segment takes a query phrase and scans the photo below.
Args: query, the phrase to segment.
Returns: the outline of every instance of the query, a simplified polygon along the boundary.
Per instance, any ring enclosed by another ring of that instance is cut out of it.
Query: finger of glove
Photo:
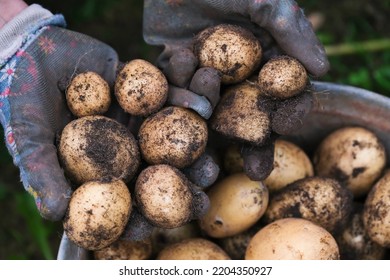
[[[197,94],[191,91],[181,88],[176,87],[172,85],[169,86],[167,104],[191,109],[195,111],[202,117],[205,119],[209,119],[212,113],[212,106],[206,97]]]
[[[243,146],[241,150],[241,154],[243,161],[243,168],[245,173],[250,179],[255,181],[259,181],[263,180],[269,176],[273,169],[274,155],[274,142],[268,144],[261,147]]]
[[[280,47],[289,55],[298,59],[313,76],[323,76],[329,69],[329,62],[326,55],[325,49],[317,37],[313,29],[311,24],[305,16],[303,12],[298,6],[296,2],[291,0],[278,1],[267,0],[263,1],[250,1],[249,9],[249,13],[251,20],[263,28],[269,31]]]
[[[198,60],[195,56],[192,51],[186,48],[178,50],[171,56],[167,65],[163,70],[164,75],[166,76],[168,81],[172,84],[178,87],[186,88],[190,82],[192,77],[193,76],[198,64]]]
[[[290,135],[296,132],[303,126],[304,120],[308,113],[310,112],[313,105],[313,95],[310,91],[306,91],[298,95],[283,101],[275,103],[277,108],[272,115],[272,119],[271,124],[272,130],[280,135]]]
[[[208,67],[202,67],[197,70],[193,76],[191,82],[189,86],[189,90],[194,92],[202,96],[205,96],[210,102],[213,108],[215,108],[220,98],[221,77],[219,73],[216,69]]]
[[[196,185],[202,189],[204,189],[212,185],[217,179],[219,175],[220,169],[218,165],[213,158],[209,153],[206,152],[200,156],[191,166],[183,170],[183,172],[187,177],[191,181]]]

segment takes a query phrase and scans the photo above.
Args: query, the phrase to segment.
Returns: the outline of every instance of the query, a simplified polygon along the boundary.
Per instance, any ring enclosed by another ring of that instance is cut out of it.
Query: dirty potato
[[[208,132],[207,125],[204,119],[191,110],[174,106],[164,108],[155,114],[148,117],[142,124],[139,130],[138,136],[140,148],[143,158],[150,164],[168,164],[178,168],[186,167],[190,165],[203,154],[206,148],[208,137]]]
[[[71,197],[68,209],[63,222],[64,230],[69,239],[79,246],[88,250],[98,250],[108,246],[117,240],[124,230],[132,209],[131,195],[125,183],[120,180],[109,182],[92,181],[85,183],[75,190]]]
[[[221,79],[222,83],[227,84],[238,83],[250,76],[259,65],[262,57],[262,49],[259,41],[250,31],[239,26],[227,24],[222,24],[203,29],[194,39],[193,48],[195,56],[198,58],[200,67],[211,67],[217,69],[222,75]]]
[[[367,129],[362,127],[343,127],[332,132],[322,141],[315,152],[313,160],[314,170],[317,175],[335,178],[341,183],[350,188],[355,197],[361,197],[366,195],[375,182],[380,176],[386,164],[386,153],[383,145],[379,138],[374,133]]]
[[[166,78],[162,72],[155,66],[147,61],[140,59],[135,59],[126,63],[119,73],[115,83],[115,95],[121,107],[127,112],[132,115],[139,116],[147,116],[158,111],[164,104],[168,96],[168,83]]]
[[[117,240],[107,247],[97,250],[93,251],[94,259],[99,260],[146,260],[150,258],[152,253],[152,244],[150,238],[143,240],[137,241],[121,239]]]

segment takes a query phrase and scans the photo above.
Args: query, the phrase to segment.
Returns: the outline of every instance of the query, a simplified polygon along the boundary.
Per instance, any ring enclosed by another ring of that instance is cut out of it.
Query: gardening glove
[[[55,142],[56,136],[72,118],[72,114],[68,111],[63,90],[68,81],[76,74],[87,71],[94,71],[101,75],[109,84],[113,84],[115,77],[118,60],[116,52],[108,46],[85,35],[66,30],[63,16],[55,15],[38,5],[31,5],[24,10],[0,30],[0,120],[5,132],[6,144],[15,164],[20,170],[21,180],[26,190],[34,197],[38,210],[45,219],[56,221],[61,219],[64,215],[68,205],[72,190],[59,164]]]
[[[220,80],[218,75],[209,71],[198,80],[202,82],[197,82],[196,74],[198,62],[191,50],[193,37],[205,28],[223,23],[237,24],[252,31],[262,44],[263,52],[263,62],[275,55],[286,54],[296,58],[303,64],[310,74],[316,77],[324,75],[329,70],[329,65],[324,48],[316,36],[310,23],[294,0],[264,0],[260,1],[248,0],[221,1],[217,0],[186,0],[158,1],[144,0],[144,39],[148,44],[163,46],[163,51],[157,61],[158,66],[162,69],[170,82],[178,88],[170,92],[169,101],[178,105],[194,108],[199,112],[207,111],[214,108],[219,99],[219,86]],[[275,101],[270,112],[272,121],[273,135],[286,135],[299,128],[305,115],[311,109],[312,97],[309,93],[297,98],[293,102]],[[242,154],[246,173],[253,179],[264,179],[272,170],[272,165],[264,166],[268,161],[263,161],[264,154],[272,154],[274,137],[262,147],[254,147],[243,145]],[[199,87],[195,89],[190,88],[191,83],[203,85],[202,93],[198,93]],[[196,93],[201,96],[195,98]],[[205,97],[209,103],[204,102]]]

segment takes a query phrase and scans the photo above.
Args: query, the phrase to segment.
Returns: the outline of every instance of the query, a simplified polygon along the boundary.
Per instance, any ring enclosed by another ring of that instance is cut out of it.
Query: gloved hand
[[[6,46],[0,50],[0,120],[5,132],[6,144],[16,166],[20,169],[21,179],[26,190],[34,196],[38,210],[45,219],[52,220],[60,220],[65,214],[72,191],[59,164],[55,144],[56,134],[60,132],[65,125],[73,119],[67,108],[63,87],[72,76],[80,72],[89,71],[94,71],[98,73],[110,84],[114,82],[118,60],[116,52],[108,46],[87,36],[64,29],[65,23],[61,15],[53,15],[38,5],[31,5],[20,13],[0,30],[0,42]]]
[[[310,74],[316,77],[324,75],[329,70],[329,63],[322,45],[316,36],[310,23],[294,0],[264,0],[260,1],[252,0],[234,0],[230,1],[208,0],[174,0],[170,1],[158,0],[154,1],[144,0],[144,39],[148,44],[163,46],[164,50],[159,57],[157,63],[167,77],[170,83],[177,87],[170,87],[169,102],[181,106],[191,108],[207,119],[211,114],[210,109],[214,108],[219,99],[220,80],[217,72],[212,69],[197,69],[197,60],[191,50],[192,38],[198,33],[207,27],[223,23],[237,24],[252,31],[261,42],[263,50],[263,61],[267,61],[271,57],[277,54],[286,54],[296,58],[303,64]],[[252,147],[244,144],[241,150],[244,161],[244,169],[248,176],[255,180],[261,180],[267,177],[272,170],[272,161],[264,160],[264,155],[273,155],[273,141],[279,135],[288,135],[302,124],[302,120],[310,110],[312,102],[312,97],[309,93],[295,98],[293,102],[276,101],[272,103],[271,114],[273,134],[270,140],[263,147]]]

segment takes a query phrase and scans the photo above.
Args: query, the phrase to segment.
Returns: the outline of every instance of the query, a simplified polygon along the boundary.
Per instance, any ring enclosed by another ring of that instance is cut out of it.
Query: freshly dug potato
[[[132,115],[139,116],[147,116],[158,111],[163,106],[167,99],[168,95],[168,83],[166,78],[162,72],[155,66],[147,61],[140,59],[135,59],[126,63],[119,73],[115,83],[115,95],[121,107],[127,112]]]
[[[259,73],[258,78],[258,83],[263,93],[269,96],[279,99],[285,99],[290,98],[302,92],[308,84],[308,76],[305,68],[299,61],[294,58],[287,56],[278,56],[271,59],[264,64]]]
[[[386,249],[375,242],[370,238],[364,226],[363,219],[363,205],[357,202],[354,206],[354,210],[349,219],[347,225],[343,229],[341,233],[336,236],[336,240],[339,246],[340,253],[341,259],[354,260],[376,260],[383,259],[386,253]]]
[[[144,159],[150,164],[168,164],[178,168],[186,167],[190,165],[203,154],[206,148],[208,137],[207,125],[204,119],[191,110],[174,106],[164,108],[155,114],[148,117],[142,124],[139,130],[138,136],[140,149]]]
[[[269,139],[271,128],[270,114],[261,104],[263,97],[261,92],[255,84],[247,82],[242,82],[240,84],[228,87],[223,94],[210,119],[210,128],[224,136],[235,141],[246,143],[253,145],[261,145]]]
[[[274,159],[274,167],[271,173],[264,181],[264,183],[267,187],[270,192],[273,192],[279,190],[288,185],[300,179],[312,176],[314,175],[313,166],[310,159],[303,149],[298,146],[292,142],[280,139],[275,140]]]
[[[336,179],[343,184],[350,188],[355,197],[360,197],[366,195],[375,182],[381,175],[386,163],[386,153],[383,145],[378,137],[374,133],[367,129],[362,127],[345,127],[336,130],[328,135],[319,145],[314,155],[313,162],[315,173],[320,176],[331,177]]]
[[[353,196],[349,190],[341,185],[335,180],[330,178],[314,177],[307,177],[294,182],[273,195],[270,200],[266,211],[264,215],[264,220],[269,223],[282,218],[292,217],[303,218],[311,221],[319,225],[328,231],[332,233],[336,232],[342,228],[347,222],[348,217],[352,209],[352,200]]]
[[[102,249],[93,251],[94,259],[99,260],[146,260],[150,258],[152,253],[152,244],[150,239],[143,240],[139,241],[135,241],[122,239],[119,239],[107,247]]]
[[[135,196],[139,210],[150,223],[158,227],[165,228],[174,228],[182,226],[194,219],[204,214],[207,210],[209,201],[205,193],[201,191],[196,190],[194,185],[185,177],[183,173],[176,168],[165,164],[151,165],[141,171],[136,181],[135,190]]]
[[[77,75],[72,79],[70,84],[67,89],[65,94],[68,107],[75,117],[82,117],[92,115],[99,115],[105,113],[108,109],[111,103],[111,97],[108,83],[98,74],[94,72],[88,71],[89,72],[84,72]]]
[[[61,134],[58,147],[59,157],[61,163],[69,179],[78,185],[93,180],[101,180],[120,179],[126,182],[132,178],[140,165],[140,155],[137,143],[131,132],[122,124],[112,119],[102,116],[87,116],[74,120],[66,125]]]
[[[305,219],[299,218],[283,218],[275,221],[267,225],[258,231],[249,242],[245,256],[245,260],[336,260],[340,259],[339,250],[338,246],[333,236],[323,228]]]
[[[153,250],[156,255],[164,248],[170,245],[181,241],[186,239],[200,237],[201,233],[198,225],[194,220],[182,226],[175,228],[167,229],[155,227],[151,235],[152,244]]]
[[[227,84],[237,83],[243,81],[253,73],[259,65],[262,57],[262,49],[259,41],[250,31],[239,26],[226,24],[219,24],[205,29],[195,36],[193,45],[194,55],[198,58],[200,67],[211,67],[220,71],[222,75],[221,79],[222,83]]]
[[[229,260],[230,258],[218,245],[211,241],[203,238],[190,238],[170,245],[166,247],[161,251],[157,257],[157,260]]]
[[[71,197],[68,209],[63,222],[64,230],[69,239],[79,246],[88,250],[98,250],[108,246],[117,240],[124,230],[129,218],[132,208],[131,195],[125,183],[119,180],[109,182],[93,181],[85,183],[75,190]]]
[[[382,176],[370,191],[365,201],[363,215],[363,222],[368,234],[372,240],[378,244],[383,247],[390,248],[390,171],[386,170],[385,174]]]
[[[268,203],[268,191],[261,181],[252,181],[245,173],[237,173],[226,177],[211,187],[207,192],[210,202],[210,207],[206,214],[199,219],[200,228],[209,236],[216,238],[221,238],[235,235],[246,230],[255,224],[262,216],[266,210]]]

